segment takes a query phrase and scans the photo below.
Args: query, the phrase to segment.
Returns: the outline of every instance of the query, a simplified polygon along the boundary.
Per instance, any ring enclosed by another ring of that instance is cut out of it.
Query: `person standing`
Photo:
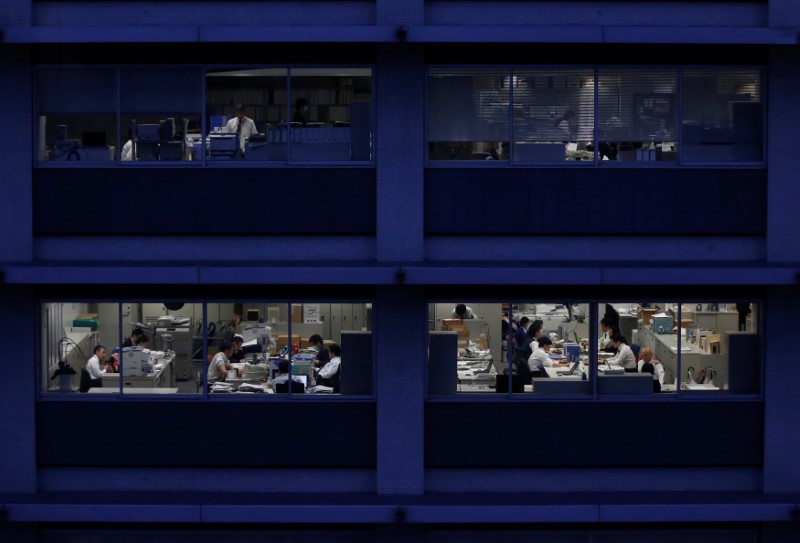
[[[258,131],[253,120],[245,115],[245,107],[238,103],[235,107],[235,116],[229,120],[226,126],[226,132],[230,133],[234,133],[238,135],[238,143],[242,158],[244,156],[246,143],[252,135],[257,135]]]

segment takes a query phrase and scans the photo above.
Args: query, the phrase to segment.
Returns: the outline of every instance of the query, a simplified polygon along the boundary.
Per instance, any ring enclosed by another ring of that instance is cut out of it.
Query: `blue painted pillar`
[[[773,47],[770,54],[768,90],[767,148],[768,166],[767,259],[771,262],[800,262],[800,222],[796,218],[800,207],[800,184],[797,173],[797,128],[800,124],[800,103],[797,98],[800,94],[800,50],[796,47]]]
[[[7,353],[4,391],[0,396],[0,431],[3,452],[0,456],[0,489],[7,493],[34,493],[37,487],[35,437],[36,426],[35,411],[35,367],[37,363],[34,324],[33,292],[31,288],[15,286],[11,287],[0,287],[0,298],[4,301],[0,305],[0,344],[8,346]]]
[[[377,179],[377,226],[376,257],[379,262],[406,262],[423,260],[423,223],[424,139],[423,122],[424,70],[421,51],[417,46],[393,44],[379,46],[378,55],[376,86],[377,131],[376,135]]]
[[[30,56],[28,46],[0,46],[0,71],[3,75],[3,84],[0,90],[0,114],[5,128],[0,135],[0,231],[0,261],[13,262],[30,261],[33,255],[32,170],[32,151],[31,146],[33,125]]]
[[[800,457],[796,454],[800,447],[800,435],[797,431],[800,408],[800,396],[797,392],[797,385],[800,381],[800,366],[792,361],[790,353],[796,352],[798,318],[797,317],[798,293],[796,286],[775,290],[767,300],[766,349],[764,460],[764,493],[800,493]]]
[[[424,487],[424,390],[427,336],[427,312],[422,287],[379,287],[373,312],[378,357],[375,359],[377,412],[377,492],[382,495],[423,494]]]

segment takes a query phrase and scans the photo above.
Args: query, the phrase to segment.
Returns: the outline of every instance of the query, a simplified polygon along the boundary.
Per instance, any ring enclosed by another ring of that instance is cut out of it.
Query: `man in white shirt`
[[[638,362],[638,372],[643,372],[652,373],[653,375],[654,381],[658,381],[659,385],[659,391],[664,382],[665,371],[660,360],[654,358],[651,349],[648,347],[642,347],[640,354],[640,359]],[[649,366],[645,366],[645,364],[649,364]]]
[[[257,135],[258,131],[253,120],[245,116],[244,106],[240,104],[235,107],[235,116],[229,120],[226,126],[226,132],[231,133],[239,134],[239,145],[243,157],[244,155],[246,142],[248,141],[251,135]]]
[[[335,392],[339,392],[340,371],[341,359],[341,347],[337,344],[331,344],[328,348],[330,359],[321,369],[317,370],[315,377],[317,383],[325,386],[329,386],[333,388]]]
[[[87,361],[86,368],[92,380],[101,380],[106,371],[103,367],[106,354],[106,349],[101,345],[97,345],[94,349],[92,357]]]
[[[531,371],[539,371],[541,375],[546,376],[546,367],[563,366],[569,365],[567,362],[556,362],[550,358],[549,353],[552,346],[552,342],[550,338],[546,336],[542,336],[535,342],[531,344],[536,346],[528,360],[528,365]]]
[[[466,319],[478,319],[471,307],[467,306],[462,303],[458,303],[454,309],[451,313],[451,318]]]
[[[234,348],[232,342],[225,341],[220,348],[220,352],[217,353],[209,364],[207,374],[207,381],[209,385],[219,381],[224,381],[228,372],[231,368],[230,359]]]

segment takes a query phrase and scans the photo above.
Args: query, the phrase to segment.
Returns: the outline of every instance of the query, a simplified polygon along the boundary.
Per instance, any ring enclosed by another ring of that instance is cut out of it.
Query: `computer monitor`
[[[137,140],[141,142],[160,142],[160,124],[139,124],[136,126]]]
[[[107,136],[105,131],[83,131],[82,134],[82,145],[85,147],[107,147]]]
[[[247,309],[245,316],[245,321],[250,322],[260,322],[260,309]]]

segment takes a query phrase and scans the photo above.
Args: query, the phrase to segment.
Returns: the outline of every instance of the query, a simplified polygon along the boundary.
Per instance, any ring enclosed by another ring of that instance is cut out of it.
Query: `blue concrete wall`
[[[377,119],[376,154],[379,158],[377,166],[377,241],[377,261],[421,261],[423,254],[423,103],[424,73],[421,50],[416,47],[401,45],[386,45],[379,48],[375,99]]]
[[[427,308],[420,288],[382,287],[378,291],[373,311],[375,338],[377,349],[375,360],[377,415],[377,490],[379,494],[422,494],[424,489],[423,450],[424,398],[427,328]]]
[[[796,453],[800,446],[800,434],[797,430],[800,410],[800,396],[797,392],[797,384],[800,380],[800,366],[792,361],[793,355],[788,354],[797,351],[797,308],[798,302],[797,287],[774,292],[767,301],[766,312],[765,409],[764,434],[764,492],[800,492],[800,460]]]
[[[33,246],[32,224],[31,159],[31,143],[33,130],[31,72],[29,65],[28,47],[0,46],[0,71],[3,75],[3,84],[0,90],[0,111],[5,128],[0,136],[0,187],[0,231],[4,232],[0,239],[0,261],[27,261],[31,259]]]
[[[37,487],[37,480],[35,456],[35,430],[37,423],[35,412],[36,354],[38,350],[35,335],[35,320],[31,288],[1,286],[0,291],[0,323],[0,344],[23,346],[7,350],[7,354],[16,353],[6,358],[7,374],[7,385],[0,397],[0,431],[3,452],[0,456],[0,492],[34,492]]]
[[[768,220],[767,224],[768,240],[768,260],[772,262],[791,261],[800,261],[800,223],[797,219],[800,206],[800,185],[798,181],[797,144],[797,128],[800,124],[800,75],[800,50],[796,47],[774,47],[771,52],[769,69],[767,134],[769,178],[768,183]]]

